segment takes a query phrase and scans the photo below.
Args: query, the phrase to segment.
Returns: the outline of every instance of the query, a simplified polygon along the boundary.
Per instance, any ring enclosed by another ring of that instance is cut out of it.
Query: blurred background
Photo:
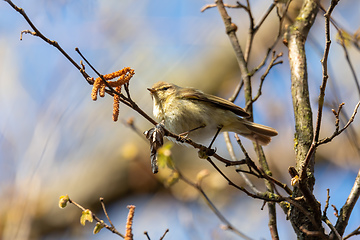
[[[133,229],[135,239],[146,239],[143,231],[148,231],[151,239],[159,239],[168,227],[170,231],[164,239],[240,239],[234,233],[221,229],[221,222],[213,213],[196,190],[181,181],[170,187],[163,186],[169,176],[169,170],[161,168],[157,176],[151,173],[149,144],[141,134],[153,126],[134,111],[121,104],[119,122],[112,122],[112,98],[106,97],[91,101],[91,87],[74,67],[53,47],[36,37],[25,35],[19,40],[21,30],[31,29],[22,17],[3,0],[0,4],[0,196],[2,200],[0,207],[0,239],[115,239],[115,235],[104,229],[97,235],[91,234],[95,223],[87,223],[84,228],[79,222],[81,211],[72,205],[60,210],[58,206],[59,197],[66,194],[86,208],[90,208],[101,218],[105,220],[99,200],[103,196],[111,219],[120,232],[125,233],[127,205],[136,205]],[[24,9],[32,21],[45,36],[58,42],[78,63],[81,59],[74,50],[77,46],[100,73],[106,74],[128,66],[136,70],[130,84],[131,96],[145,112],[152,116],[152,100],[146,88],[158,81],[168,81],[179,85],[199,88],[206,92],[226,98],[230,97],[240,79],[238,66],[221,18],[216,8],[200,13],[201,7],[214,2],[207,0],[138,1],[58,0],[14,0],[15,4]],[[283,52],[283,64],[275,66],[266,78],[261,97],[254,105],[254,121],[277,128],[279,134],[265,150],[272,171],[275,177],[289,184],[288,166],[294,166],[293,141],[294,125],[290,87],[289,67],[286,48],[280,40],[275,49],[277,53]],[[172,147],[173,161],[186,177],[195,181],[197,173],[206,168],[211,174],[202,182],[205,192],[227,219],[242,232],[255,239],[269,239],[267,209],[261,210],[263,202],[251,199],[233,188],[203,160],[199,159],[193,148],[176,145]],[[340,209],[349,193],[360,165],[358,148],[359,119],[358,115],[350,130],[317,150],[315,195],[324,207],[326,196],[326,188],[330,188],[330,203]],[[359,98],[359,93],[341,47],[336,41],[336,30],[331,28],[332,40],[329,65],[330,78],[326,94],[326,100],[321,137],[330,136],[334,130],[334,117],[330,108],[336,109],[341,102],[345,102],[344,111],[349,118]],[[317,98],[322,78],[321,62],[324,46],[324,20],[321,11],[310,33],[307,48],[308,73],[313,112],[317,111]],[[258,66],[277,35],[278,23],[276,12],[274,10],[256,35],[248,69]],[[354,34],[359,28],[360,17],[358,13],[360,1],[341,1],[332,16],[344,30]],[[229,13],[238,28],[237,32],[241,45],[245,45],[249,25],[247,14],[241,9],[230,9]],[[278,225],[281,239],[295,239],[293,231],[283,212],[278,208]],[[269,6],[261,1],[250,1],[256,24]],[[348,47],[350,57],[359,78],[360,60],[359,49],[350,43]],[[360,225],[360,207],[356,204],[346,234]],[[240,177],[231,169],[218,164],[236,183],[246,186]],[[219,137],[215,144],[220,155],[229,158],[223,138]],[[256,94],[260,78],[266,68],[262,68],[253,78],[253,94]],[[256,157],[249,141],[243,140],[245,146],[254,161]],[[290,8],[294,17],[301,1],[295,1]],[[128,127],[126,123],[132,117],[138,132]],[[235,103],[243,107],[244,101],[242,92]],[[336,221],[331,207],[327,212],[332,223]],[[260,189],[265,189],[262,182],[250,177]],[[243,157],[239,148],[234,147],[239,160]],[[323,6],[328,7],[328,1],[323,1]],[[96,77],[87,66],[88,73]]]

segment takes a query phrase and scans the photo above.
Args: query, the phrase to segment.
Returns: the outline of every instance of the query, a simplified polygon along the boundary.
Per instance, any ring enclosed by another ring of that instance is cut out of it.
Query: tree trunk
[[[304,200],[297,203],[306,211],[317,214],[310,214],[315,219],[309,219],[304,213],[304,211],[299,210],[299,206],[291,205],[290,216],[290,220],[295,231],[299,239],[317,239],[318,237],[312,236],[309,231],[322,232],[321,221],[319,213],[320,209],[316,201],[311,201],[314,183],[315,183],[314,172],[314,153],[307,167],[304,169],[305,159],[313,140],[313,131],[312,114],[309,96],[307,74],[307,69],[305,49],[305,44],[308,33],[315,20],[316,15],[318,11],[318,1],[314,0],[305,0],[298,16],[288,30],[288,36],[287,41],[289,52],[289,59],[291,71],[291,89],[293,104],[295,119],[295,132],[294,143],[296,166],[297,173],[301,173],[306,168],[307,177],[304,185],[306,189],[295,186],[294,191],[294,197],[304,196]],[[309,193],[304,195],[304,190]],[[308,197],[310,194],[310,200]]]

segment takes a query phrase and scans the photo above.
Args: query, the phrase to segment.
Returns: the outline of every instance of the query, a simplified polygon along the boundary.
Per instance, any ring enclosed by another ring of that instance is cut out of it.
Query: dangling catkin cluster
[[[113,121],[117,121],[118,119],[119,112],[119,108],[120,96],[116,95],[114,95],[113,112]],[[122,91],[121,90],[121,86],[119,86],[114,89],[118,92]]]
[[[120,70],[109,74],[103,75],[103,77],[111,87],[115,88],[116,92],[120,93],[121,91],[121,86],[129,82],[132,77],[135,73],[134,70],[129,67],[126,67]],[[105,89],[106,85],[104,81],[99,77],[94,82],[92,91],[91,96],[94,101],[96,101],[98,93],[99,93],[100,98],[105,96]],[[120,96],[116,94],[114,94],[113,115],[113,121],[118,121]],[[119,78],[115,81],[108,81],[117,78],[118,77]]]

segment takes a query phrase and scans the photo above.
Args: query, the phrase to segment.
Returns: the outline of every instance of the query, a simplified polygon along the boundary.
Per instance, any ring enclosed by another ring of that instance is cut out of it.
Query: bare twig
[[[254,27],[254,34],[259,30],[261,26],[269,15],[273,9],[274,9],[275,5],[276,4],[272,3],[271,4],[265,13],[262,17],[258,24]]]
[[[327,210],[329,205],[330,195],[330,189],[327,189],[327,197],[325,206],[323,212],[323,217],[327,216]]]
[[[338,240],[342,240],[342,238],[336,229],[330,221],[326,215],[322,220],[327,224]]]
[[[317,237],[321,238],[319,239],[324,239],[324,240],[328,239],[326,235],[323,232],[319,231],[313,231],[307,230],[304,226],[300,226],[300,230],[308,236]]]
[[[227,148],[229,153],[232,160],[233,161],[237,161],[229,136],[229,134],[228,132],[224,132],[224,136]],[[245,173],[238,171],[238,172],[240,175],[244,180],[247,185],[251,188],[254,193],[258,194],[261,192],[256,187],[250,180]],[[237,169],[241,169],[241,165],[240,164],[237,168]]]
[[[240,139],[236,134],[235,136],[236,140],[245,156],[246,160],[247,158],[248,165],[250,169],[254,169],[258,174],[256,176],[260,178],[263,178],[270,181],[279,186],[283,189],[290,195],[294,194],[293,193],[289,187],[288,188],[287,184],[282,183],[266,173],[264,170],[258,168],[253,161],[252,161],[243,145],[242,144]]]
[[[260,79],[260,83],[257,94],[252,100],[252,101],[247,103],[244,109],[245,109],[246,112],[247,107],[248,109],[249,104],[253,103],[258,100],[262,93],[262,88],[264,81],[266,77],[270,71],[272,67],[278,64],[282,64],[283,62],[284,61],[280,61],[276,62],[276,60],[282,56],[284,54],[280,53],[276,55],[274,50],[273,52],[272,58],[265,72],[261,77]]]
[[[337,136],[340,134],[349,127],[352,122],[353,122],[356,115],[359,107],[360,105],[360,100],[355,107],[355,108],[352,115],[345,126],[341,129],[339,131],[339,120],[338,115],[337,115],[335,124],[336,128],[332,136],[322,139],[316,143],[316,146],[327,143],[331,141]],[[341,110],[340,106],[339,108],[339,112]]]
[[[246,104],[246,110],[252,115],[252,105],[253,101],[252,96],[250,76],[247,67],[254,37],[257,31],[273,8],[274,7],[270,7],[268,11],[264,16],[257,27],[254,26],[254,18],[253,18],[249,0],[246,0],[246,8],[244,8],[247,12],[249,16],[250,26],[249,36],[247,42],[244,55],[243,53],[235,33],[237,28],[236,25],[231,22],[231,19],[226,10],[224,4],[222,0],[216,0],[215,2],[218,8],[218,10],[224,22],[227,33],[236,55],[240,70],[242,79],[233,95],[230,100],[235,100],[240,90],[242,85],[244,86],[245,100]],[[276,215],[275,207],[272,203],[269,207],[270,211],[269,212],[270,216],[271,232],[273,237],[277,238]],[[258,146],[259,159],[264,168],[268,171],[266,160],[261,147]],[[267,188],[270,194],[273,192],[271,184],[267,182]],[[217,170],[226,178],[218,168]],[[231,181],[227,179],[230,185],[231,185]],[[207,161],[211,161],[209,157]],[[254,119],[251,116],[250,120]],[[216,168],[216,165],[212,165]]]
[[[250,62],[249,61],[250,54],[255,36],[257,32],[260,28],[273,9],[274,9],[275,5],[274,3],[271,3],[269,7],[265,13],[262,17],[257,25],[255,25],[254,20],[250,6],[250,2],[251,1],[247,0],[247,6],[245,9],[248,14],[249,18],[250,25],[249,28],[249,35],[247,39],[247,43],[245,49],[245,55],[244,55],[246,63]],[[274,46],[270,48],[272,49],[276,45],[272,45]]]
[[[283,22],[285,18],[286,13],[292,0],[288,0],[290,1],[287,1],[283,16],[279,16],[279,22],[278,33],[272,45],[268,48],[267,52],[264,57],[262,61],[258,66],[254,68],[250,71],[249,75],[252,76],[265,65],[267,59],[270,54],[271,53],[281,37],[282,32],[282,28]],[[258,24],[255,28],[257,29],[261,26],[259,25]],[[269,8],[269,11],[272,7],[272,4]]]
[[[163,240],[168,232],[169,232],[169,229],[166,229],[164,233],[159,240]]]
[[[340,28],[336,21],[330,16],[330,21],[337,31],[341,39],[340,44],[342,46],[345,56],[345,58],[348,64],[354,79],[359,95],[360,95],[360,84],[357,77],[355,70],[349,56],[345,42],[346,42],[343,32],[342,28]],[[326,10],[320,5],[320,9],[326,14]],[[335,5],[341,0],[333,0],[333,1]],[[359,48],[359,47],[355,41],[354,43],[357,48]]]
[[[341,209],[335,227],[338,233],[342,236],[344,232],[353,209],[360,195],[360,170],[359,170],[357,175],[353,186],[347,199],[345,203]],[[334,234],[334,232],[331,233]]]
[[[244,56],[235,33],[236,27],[231,21],[230,17],[227,13],[224,6],[223,2],[221,0],[217,0],[216,4],[224,22],[227,33],[236,55],[242,76],[242,78],[232,96],[229,100],[234,101],[238,95],[238,94],[243,85],[244,86],[246,105],[247,106],[246,110],[252,115],[252,103],[253,101],[251,91],[251,87],[250,76],[247,69],[247,62],[248,62],[253,40],[254,37],[257,31],[272,10],[273,6],[269,8],[267,13],[264,16],[260,22],[255,28],[254,24],[254,20],[250,6],[250,2],[246,0],[247,6],[243,8],[246,10],[249,16],[250,26],[248,41],[246,45],[245,52]],[[276,217],[273,217],[270,221],[271,224],[275,224],[271,232],[273,236],[277,235],[276,224]],[[270,216],[276,216],[275,207],[276,206],[272,205],[273,209],[269,212]],[[261,159],[266,162],[264,154]],[[272,193],[272,187],[269,183],[269,188]],[[250,167],[250,171],[249,173],[253,174]],[[240,173],[243,170],[238,169]],[[230,186],[232,184],[229,182]],[[261,86],[260,89],[261,92]]]
[[[339,217],[339,213],[338,210],[335,205],[332,204],[331,206],[333,207],[334,212],[334,216],[338,218]]]
[[[5,1],[15,10],[21,14],[33,30],[33,32],[29,30],[25,30],[21,32],[20,40],[21,39],[22,41],[22,34],[24,33],[28,33],[34,36],[40,37],[44,41],[58,49],[79,71],[81,68],[67,53],[63,50],[57,42],[49,39],[42,34],[36,27],[29,18],[23,9],[18,7],[10,0],[3,0]],[[90,77],[85,73],[83,73],[84,78],[91,84]]]
[[[110,226],[105,223],[100,219],[92,212],[92,215],[93,219],[94,219],[99,223],[103,224],[103,226],[115,234],[119,235],[120,237],[125,238],[125,236],[119,232],[118,233],[117,229],[112,226]],[[70,203],[81,209],[83,211],[87,210],[82,206],[79,204],[75,202],[69,198],[69,203]]]
[[[100,201],[101,205],[103,209],[103,211],[109,222],[112,228],[115,229],[115,228],[111,220],[108,215],[104,202],[104,200],[101,196]]]
[[[273,202],[268,202],[267,204],[268,206],[269,220],[268,224],[271,236],[273,240],[278,240],[279,238],[276,215],[276,210],[275,203]],[[263,168],[259,170],[265,170],[260,172],[262,172],[262,176],[266,175],[266,176],[270,177],[272,174],[268,165],[265,155],[261,146],[256,142],[255,141],[254,146],[259,159],[259,164]],[[274,194],[274,182],[265,177],[265,181],[266,191],[271,194]]]
[[[356,235],[360,235],[360,226],[357,228],[349,234],[342,239],[345,240],[351,237]]]
[[[140,135],[140,138],[147,142],[149,141],[145,138],[145,137],[143,133],[134,123],[134,119],[135,118],[132,117],[128,118],[128,120],[122,119],[121,121],[125,126],[130,127],[139,137]]]
[[[243,192],[249,196],[256,199],[259,199],[271,202],[278,202],[285,201],[285,198],[280,196],[276,194],[272,194],[265,192],[266,193],[256,194],[252,193],[248,191],[248,190],[241,186],[239,186],[229,179],[216,165],[211,159],[210,157],[207,157],[207,161],[220,173],[225,180],[227,180],[228,184]]]
[[[188,179],[178,170],[176,170],[179,175],[179,178],[185,182],[189,185],[193,187],[197,190],[199,191],[199,192],[205,200],[209,207],[215,214],[220,220],[222,222],[226,225],[227,229],[228,229],[234,232],[241,237],[248,240],[252,238],[250,238],[240,231],[229,222],[224,216],[217,208],[207,195],[199,184],[195,183],[194,183]]]
[[[246,103],[252,100],[251,95],[251,86],[250,77],[248,74],[247,64],[245,60],[244,55],[239,43],[236,33],[237,28],[235,24],[231,22],[231,18],[228,14],[225,8],[224,4],[222,0],[216,0],[215,2],[217,6],[219,12],[223,20],[225,27],[226,32],[228,36],[234,50],[238,63],[241,74],[241,78],[243,79],[244,83],[245,99]],[[248,110],[251,115],[252,113],[252,107],[251,104]],[[249,119],[252,120],[252,117]]]
[[[146,232],[145,230],[144,235],[148,238],[146,239],[151,240],[149,235],[148,234],[147,230]]]
[[[337,4],[338,1],[332,1],[327,11],[324,16],[325,18],[325,33],[326,37],[325,42],[325,47],[323,57],[321,61],[322,65],[323,73],[323,80],[320,89],[320,93],[318,99],[318,110],[316,123],[315,132],[311,146],[308,152],[304,161],[300,175],[300,180],[304,180],[306,177],[306,169],[314,152],[315,152],[317,141],[318,143],[319,136],[322,117],[323,104],[324,104],[325,91],[328,78],[328,74],[327,65],[329,52],[331,43],[330,32],[330,17],[332,12]]]
[[[345,55],[346,61],[347,61],[350,68],[351,72],[353,76],[354,81],[358,91],[359,96],[360,94],[360,84],[356,74],[355,69],[350,59],[349,52],[348,54],[347,48],[343,40],[341,44],[341,45],[343,48]],[[339,34],[342,38],[342,34],[341,31],[339,31]]]
[[[228,8],[244,8],[244,9],[247,7],[241,4],[242,3],[237,2],[237,5],[224,4],[225,7]],[[216,7],[216,4],[209,4],[205,6],[199,11],[203,12],[208,9]]]
[[[249,22],[250,26],[249,27],[249,31],[247,39],[247,42],[245,46],[244,61],[245,59],[246,67],[249,62],[249,58],[253,43],[254,38],[256,33],[255,30],[255,24],[250,5],[250,1],[248,0],[246,0],[247,7],[245,9],[248,14]]]
[[[324,15],[325,19],[325,31],[326,39],[324,52],[322,60],[321,60],[323,72],[323,79],[322,84],[320,88],[320,92],[318,102],[318,112],[316,125],[314,137],[314,142],[316,143],[317,142],[319,138],[320,128],[322,116],[322,111],[324,102],[325,92],[327,82],[328,78],[328,59],[331,42],[330,33],[330,18],[331,14],[335,7],[337,3],[336,1],[332,1],[332,2],[328,10]]]
[[[232,95],[228,100],[232,102],[234,102],[238,96],[241,90],[244,85],[244,82],[242,78],[236,87]]]
[[[338,240],[340,240],[342,239],[340,235],[335,228],[328,218],[327,215],[327,210],[329,206],[330,195],[330,191],[331,190],[327,189],[327,197],[325,206],[323,212],[322,217],[322,221],[324,221],[334,233]]]

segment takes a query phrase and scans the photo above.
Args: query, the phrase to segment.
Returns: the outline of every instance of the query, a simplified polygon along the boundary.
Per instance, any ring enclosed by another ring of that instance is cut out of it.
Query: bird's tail
[[[271,137],[278,135],[278,132],[274,129],[270,127],[255,123],[248,121],[244,119],[241,119],[242,124],[245,126],[248,131],[243,131],[237,132],[241,135],[251,140],[259,143],[259,144],[264,146],[269,144],[271,140]]]

